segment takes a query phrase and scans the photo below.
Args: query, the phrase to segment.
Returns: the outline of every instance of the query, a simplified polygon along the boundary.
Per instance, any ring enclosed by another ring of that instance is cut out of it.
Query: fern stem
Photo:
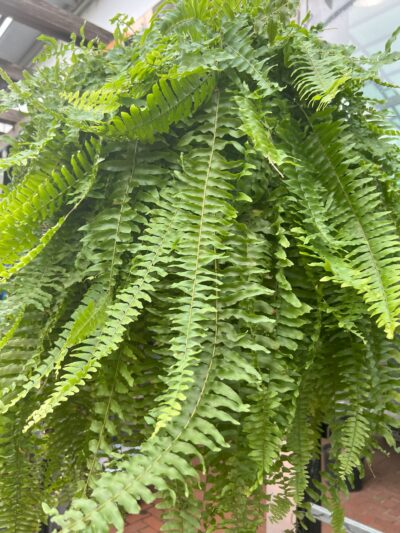
[[[127,181],[118,217],[118,220],[115,231],[115,236],[113,245],[113,249],[111,258],[111,262],[109,271],[108,290],[111,291],[112,285],[112,281],[114,274],[114,268],[116,259],[117,251],[117,244],[121,226],[123,209],[129,200],[129,194],[131,187],[131,180],[133,179],[135,172],[137,154],[138,146],[138,141],[136,141],[134,151],[132,158],[132,166],[131,170],[130,177]]]
[[[113,379],[112,388],[109,395],[105,411],[102,422],[102,425],[97,439],[96,448],[94,452],[92,452],[93,457],[91,462],[85,483],[84,487],[82,490],[82,497],[86,496],[87,492],[94,470],[95,466],[98,461],[97,455],[100,448],[102,438],[106,427],[106,423],[108,418],[112,400],[117,382],[117,377],[119,373],[119,368],[122,355],[122,351],[120,349],[115,370]]]

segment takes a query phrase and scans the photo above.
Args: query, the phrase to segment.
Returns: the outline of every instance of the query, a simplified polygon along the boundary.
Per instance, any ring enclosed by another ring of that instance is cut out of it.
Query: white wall
[[[340,14],[332,22],[327,25],[327,29],[323,33],[323,37],[330,42],[341,43],[349,43],[349,14],[350,8],[348,0],[336,0],[332,1],[322,0],[301,0],[300,5],[300,18],[303,18],[309,9],[312,16],[308,25],[326,21],[334,12],[340,12]],[[344,10],[341,12],[341,8]]]
[[[112,30],[112,27],[109,20],[118,13],[123,13],[132,16],[137,19],[143,15],[157,3],[157,0],[94,0],[87,8],[80,13],[80,16],[106,29]]]

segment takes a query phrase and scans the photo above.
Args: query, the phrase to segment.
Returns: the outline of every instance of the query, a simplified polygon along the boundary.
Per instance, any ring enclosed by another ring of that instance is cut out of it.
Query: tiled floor
[[[349,500],[345,504],[346,516],[385,533],[400,533],[400,455],[393,452],[387,457],[382,453],[377,453],[373,461],[372,470],[367,470],[363,488],[360,492],[351,493]],[[331,527],[324,526],[323,533],[331,533]]]
[[[128,516],[127,521],[126,527],[124,533],[158,533],[160,529],[162,523],[160,517],[160,512],[153,507],[149,506],[144,506],[140,515]]]
[[[351,493],[349,500],[344,503],[347,516],[364,524],[375,528],[383,533],[400,533],[400,454],[391,453],[388,457],[382,453],[376,453],[371,471],[368,468],[362,491]],[[142,514],[128,517],[125,533],[156,533],[160,531],[161,523],[159,511],[151,506],[143,507]],[[286,521],[279,524],[267,526],[267,533],[284,533],[285,529],[291,525],[292,520],[288,517]],[[324,525],[322,533],[331,533],[331,527]]]
[[[149,506],[144,506],[140,515],[128,516],[124,533],[156,533],[160,532],[160,528],[162,524],[160,517],[160,512],[153,507]],[[257,533],[265,533],[265,527],[261,527]],[[221,530],[215,533],[225,533]]]

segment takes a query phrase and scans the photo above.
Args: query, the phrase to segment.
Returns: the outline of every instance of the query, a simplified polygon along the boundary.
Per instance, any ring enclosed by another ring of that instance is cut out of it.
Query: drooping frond
[[[384,328],[391,339],[398,324],[400,307],[400,288],[398,282],[400,278],[400,242],[397,231],[391,219],[385,211],[373,178],[370,174],[370,166],[364,162],[354,149],[353,140],[341,122],[319,121],[317,117],[312,124],[312,133],[307,141],[306,150],[318,154],[316,163],[321,173],[322,182],[337,205],[341,205],[341,212],[336,215],[332,225],[335,229],[334,235],[348,250],[346,254],[326,253],[325,268],[332,273],[332,279],[344,286],[354,287],[364,298],[369,307],[370,314],[376,318],[378,325]]]
[[[212,420],[234,421],[232,414],[245,410],[238,396],[230,386],[216,379],[217,352],[215,343],[219,340],[214,331],[214,338],[209,339],[211,343],[207,348],[207,358],[195,368],[196,379],[181,413],[174,421],[155,438],[149,440],[141,446],[140,453],[130,460],[119,463],[120,472],[104,474],[94,486],[91,499],[80,499],[75,501],[75,507],[57,519],[65,531],[86,531],[93,526],[93,531],[108,531],[108,523],[113,523],[121,529],[123,522],[118,510],[118,506],[129,512],[138,512],[139,508],[137,501],[141,499],[147,502],[154,501],[155,495],[146,486],[152,486],[161,491],[167,488],[165,478],[174,480],[179,485],[186,486],[186,478],[197,477],[197,473],[193,466],[184,459],[188,456],[199,456],[199,447],[205,447],[216,452],[227,444],[220,433],[211,422]],[[188,531],[194,531],[189,525]]]
[[[287,53],[288,56],[287,61],[290,68],[294,86],[302,99],[318,109],[322,109],[331,103],[344,86],[351,78],[351,70],[344,54],[339,50],[335,52],[334,48],[321,46],[321,41],[314,35],[303,29],[297,33],[293,40],[289,41]]]
[[[172,328],[174,335],[171,341],[171,352],[176,361],[168,374],[168,389],[160,399],[161,406],[157,411],[157,421],[155,432],[167,425],[169,421],[180,413],[182,403],[186,397],[186,391],[192,381],[190,368],[198,361],[198,355],[201,349],[201,339],[206,333],[205,324],[209,323],[209,314],[213,313],[219,282],[218,273],[213,273],[209,266],[224,253],[223,238],[236,214],[229,202],[231,198],[231,181],[237,162],[228,161],[221,155],[221,151],[228,141],[229,127],[235,127],[230,114],[227,100],[217,93],[212,105],[203,118],[199,118],[199,133],[189,132],[188,137],[193,139],[189,153],[183,152],[183,167],[178,176],[183,185],[179,192],[179,200],[181,207],[178,213],[178,236],[176,267],[178,279],[173,286],[180,292],[175,303],[176,309],[172,318]],[[189,218],[192,224],[186,223]],[[181,142],[185,145],[185,137]]]
[[[229,58],[227,65],[239,72],[251,77],[257,84],[260,94],[265,97],[269,96],[274,91],[276,86],[269,76],[269,72],[273,66],[266,64],[269,59],[263,46],[255,48],[252,41],[252,37],[254,38],[252,27],[247,24],[245,17],[237,18],[234,22],[229,24],[226,31],[223,36],[223,46],[227,52]]]
[[[186,0],[174,5],[163,5],[162,16],[160,19],[153,21],[153,24],[158,24],[160,28],[161,33],[165,35],[172,34],[184,35],[187,34],[196,39],[200,38],[208,29],[207,23],[210,18],[212,6],[205,0]]]
[[[99,142],[93,137],[85,143],[85,148],[73,155],[68,166],[63,165],[60,170],[44,173],[28,174],[0,203],[1,236],[0,243],[0,259],[1,263],[0,274],[5,280],[9,275],[7,268],[11,265],[17,263],[11,272],[14,273],[24,266],[40,252],[66,219],[62,217],[56,225],[40,237],[41,224],[59,211],[65,201],[72,200],[79,202],[86,196],[96,176],[96,160],[99,149]],[[20,256],[34,246],[37,241],[41,241],[36,248],[23,257]],[[90,178],[87,173],[93,174]]]
[[[85,340],[72,354],[73,360],[63,368],[63,376],[56,384],[53,394],[30,417],[27,428],[43,418],[69,396],[77,393],[79,387],[97,371],[101,360],[116,350],[123,339],[128,326],[139,317],[145,301],[149,301],[155,284],[159,278],[166,275],[163,265],[169,261],[168,254],[172,238],[171,227],[165,226],[164,221],[172,214],[169,224],[173,227],[175,216],[171,206],[166,203],[166,208],[160,210],[154,217],[142,237],[142,241],[137,250],[137,261],[133,260],[132,271],[132,281],[115,296],[115,300],[106,307],[98,302],[92,311],[97,315],[101,312],[102,320],[102,326],[92,336],[93,329],[85,332]],[[93,323],[91,311],[85,306],[83,324],[87,323],[86,316]],[[56,359],[57,363],[66,348],[66,341],[62,342],[62,348]],[[166,234],[161,232],[167,228]],[[78,326],[80,332],[80,319]]]
[[[101,130],[104,134],[116,137],[126,137],[133,140],[138,139],[142,141],[153,141],[157,133],[167,133],[170,129],[171,125],[189,116],[198,109],[201,105],[211,94],[214,84],[214,77],[207,73],[200,72],[186,75],[180,78],[162,79],[154,85],[152,91],[147,97],[145,107],[141,108],[135,105],[131,106],[128,112],[124,112],[112,119],[111,123]]]
[[[265,157],[276,170],[286,161],[287,154],[276,146],[272,138],[272,132],[267,120],[262,122],[262,111],[260,103],[257,100],[253,101],[249,98],[239,97],[237,101],[242,124],[241,128],[251,140],[257,151]]]
[[[33,352],[44,321],[43,314],[31,310],[30,312],[26,311],[14,331],[12,337],[7,340],[2,350],[2,355],[0,365],[1,400],[0,407],[2,411],[6,410],[9,396],[13,396],[14,391],[25,382],[24,368],[28,365]]]
[[[28,439],[21,434],[22,413],[15,411],[7,417],[0,416],[0,455],[1,459],[0,476],[0,527],[6,531],[17,533],[24,533],[28,531],[35,531],[39,528],[43,512],[41,508],[41,500],[40,471],[42,466],[39,458],[35,453],[38,440],[31,434]]]

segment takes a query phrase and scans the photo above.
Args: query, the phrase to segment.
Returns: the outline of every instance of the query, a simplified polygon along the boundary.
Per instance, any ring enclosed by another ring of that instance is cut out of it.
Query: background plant
[[[43,66],[1,95],[4,106],[27,104],[29,119],[2,168],[12,173],[0,203],[0,272],[7,299],[1,303],[0,406],[0,528],[13,533],[35,532],[47,512],[65,531],[108,532],[111,524],[122,532],[125,513],[139,513],[141,502],[160,501],[166,531],[213,531],[219,528],[254,533],[268,507],[276,520],[317,490],[333,511],[335,532],[343,529],[339,496],[363,456],[369,459],[381,436],[393,447],[392,427],[397,426],[399,368],[397,331],[400,313],[400,269],[398,149],[393,139],[397,134],[362,89],[367,82],[379,83],[379,65],[398,60],[390,39],[384,51],[369,58],[353,56],[350,48],[328,44],[318,36],[318,28],[309,29],[292,22],[296,1],[185,0],[161,9],[146,32],[125,39],[126,18],[116,18],[116,47],[108,52],[98,43],[61,45],[49,39],[41,58],[55,57],[53,66]],[[308,487],[307,464],[317,454],[323,423],[330,426],[333,462],[321,485]],[[266,500],[264,485],[279,484],[282,493]],[[71,504],[62,516],[55,508],[61,504]]]

